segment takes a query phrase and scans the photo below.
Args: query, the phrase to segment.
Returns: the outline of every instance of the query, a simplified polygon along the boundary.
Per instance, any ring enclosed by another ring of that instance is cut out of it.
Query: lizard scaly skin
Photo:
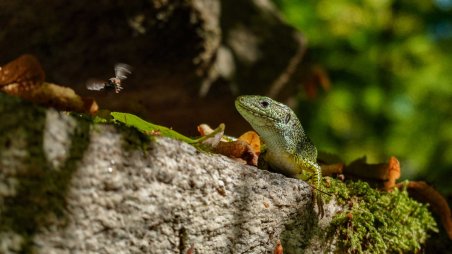
[[[317,150],[305,132],[299,120],[295,114],[288,106],[263,96],[249,95],[237,97],[235,104],[238,111],[250,124],[259,134],[266,144],[267,150],[264,156],[265,161],[274,169],[288,176],[294,177],[306,171],[314,174],[315,178],[315,185],[316,189],[320,190],[321,176],[321,170],[316,161],[317,157]],[[320,215],[323,216],[323,203],[321,197],[317,193],[315,195]]]

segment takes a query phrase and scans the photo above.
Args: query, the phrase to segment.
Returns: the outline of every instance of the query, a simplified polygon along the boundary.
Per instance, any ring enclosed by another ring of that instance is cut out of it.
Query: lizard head
[[[305,133],[299,120],[293,111],[287,106],[281,103],[275,101],[267,97],[253,95],[251,96],[241,96],[236,99],[235,104],[238,111],[250,124],[259,134],[264,141],[267,147],[267,158],[270,164],[287,172],[291,172],[300,166],[313,169],[310,165],[316,165],[317,151],[315,147],[309,138]],[[291,157],[295,155],[296,161],[284,159],[284,155]]]
[[[266,128],[274,129],[278,129],[284,132],[284,129],[294,125],[300,125],[299,121],[294,112],[287,106],[264,96],[250,95],[243,96],[239,96],[234,103],[238,111],[252,126],[257,131],[262,135]]]

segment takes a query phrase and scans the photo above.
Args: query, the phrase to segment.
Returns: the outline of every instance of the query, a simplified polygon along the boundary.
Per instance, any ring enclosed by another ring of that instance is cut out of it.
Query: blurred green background
[[[321,66],[328,74],[331,86],[329,90],[321,93],[314,99],[300,92],[301,103],[298,111],[307,130],[317,147],[321,150],[338,154],[348,162],[366,154],[369,162],[373,163],[386,161],[392,154],[401,161],[403,177],[411,179],[422,179],[432,184],[445,194],[452,194],[452,143],[452,0],[416,1],[367,0],[363,1],[349,0],[273,0],[282,12],[286,21],[299,29],[308,39],[308,49],[305,59],[315,65]]]

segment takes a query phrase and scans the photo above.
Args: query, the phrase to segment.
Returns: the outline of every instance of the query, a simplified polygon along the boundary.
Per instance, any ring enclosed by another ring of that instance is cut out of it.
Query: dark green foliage
[[[303,117],[303,123],[308,133],[319,149],[339,154],[349,161],[365,155],[373,162],[385,161],[389,155],[396,155],[404,166],[403,177],[412,178],[416,175],[432,182],[443,192],[452,193],[452,187],[449,183],[452,160],[452,60],[452,7],[440,6],[448,1],[361,1],[341,0],[337,1],[317,0],[275,0],[288,22],[303,32],[309,42],[309,48],[304,61],[309,64],[323,66],[329,73],[332,89],[314,102],[302,102],[300,112]]]

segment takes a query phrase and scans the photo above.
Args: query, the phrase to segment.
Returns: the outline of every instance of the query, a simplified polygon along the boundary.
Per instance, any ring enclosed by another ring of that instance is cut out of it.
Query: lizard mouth
[[[254,116],[261,118],[270,119],[276,122],[279,120],[269,115],[262,113],[259,112],[259,108],[256,107],[252,105],[247,105],[241,102],[239,101],[241,100],[237,100],[236,103],[236,107],[242,109],[242,111],[243,111]],[[241,111],[240,109],[239,112]]]

